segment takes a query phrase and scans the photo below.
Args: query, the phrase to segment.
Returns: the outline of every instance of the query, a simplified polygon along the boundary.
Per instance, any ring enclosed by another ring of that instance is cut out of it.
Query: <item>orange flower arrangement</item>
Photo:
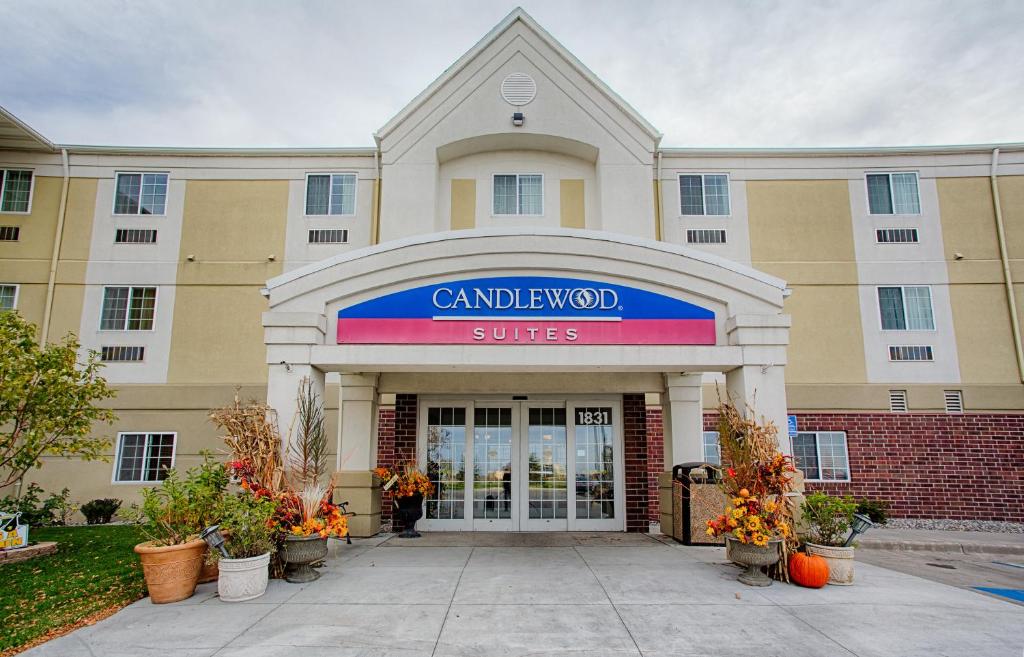
[[[306,519],[299,524],[291,525],[289,531],[290,535],[301,536],[310,536],[316,534],[323,538],[329,537],[344,538],[348,533],[348,520],[341,512],[338,506],[325,501],[321,505],[320,514],[316,517]]]
[[[385,484],[393,479],[397,479],[390,489],[396,498],[410,497],[419,494],[427,498],[434,492],[434,487],[426,475],[419,471],[415,465],[410,463],[405,465],[401,471],[387,467],[377,467],[375,472]]]

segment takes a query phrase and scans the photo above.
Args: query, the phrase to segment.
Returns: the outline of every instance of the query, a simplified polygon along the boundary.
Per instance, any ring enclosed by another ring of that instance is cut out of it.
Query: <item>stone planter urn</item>
[[[221,600],[228,602],[239,602],[258,598],[264,594],[268,585],[270,552],[255,557],[239,559],[220,558],[219,562],[218,585],[218,593]]]
[[[415,524],[422,516],[423,495],[418,493],[416,495],[395,498],[395,502],[399,512],[399,517],[403,520],[404,531],[398,535],[402,538],[416,538],[422,536],[415,528]]]
[[[772,579],[762,572],[762,567],[770,566],[778,562],[781,556],[780,549],[781,539],[771,539],[766,546],[759,546],[742,542],[731,536],[727,536],[727,550],[730,560],[745,566],[747,570],[740,574],[737,579],[746,585],[764,587],[772,585]]]
[[[852,585],[854,577],[854,547],[825,546],[808,542],[804,544],[807,553],[824,557],[828,563],[829,571],[828,585]]]
[[[294,583],[303,583],[313,581],[320,577],[320,573],[312,568],[312,564],[322,561],[327,556],[327,538],[318,535],[306,536],[290,536],[286,537],[282,546],[281,557],[286,566],[285,573],[285,580]]]

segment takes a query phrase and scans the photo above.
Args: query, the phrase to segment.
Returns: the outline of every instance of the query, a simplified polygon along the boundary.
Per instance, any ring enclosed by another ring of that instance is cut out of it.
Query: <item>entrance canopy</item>
[[[271,309],[263,315],[269,372],[268,399],[287,427],[298,381],[306,376],[323,386],[324,372],[342,373],[342,416],[338,430],[375,435],[376,400],[380,392],[443,393],[471,384],[477,394],[535,391],[572,382],[577,392],[663,392],[667,454],[686,437],[688,456],[700,445],[700,387],[702,371],[726,372],[726,385],[738,405],[756,401],[757,412],[785,427],[784,365],[790,318],[782,313],[785,281],[725,259],[675,245],[596,231],[533,228],[516,230],[468,230],[411,237],[345,253],[268,280],[265,292]],[[371,467],[374,458],[370,444],[349,467]]]

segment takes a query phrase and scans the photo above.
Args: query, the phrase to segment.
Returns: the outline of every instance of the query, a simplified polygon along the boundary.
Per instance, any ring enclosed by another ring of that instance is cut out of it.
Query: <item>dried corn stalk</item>
[[[283,473],[281,453],[281,439],[277,426],[277,415],[275,410],[264,403],[252,400],[243,404],[236,394],[233,405],[212,410],[209,417],[214,424],[224,432],[223,439],[234,460],[246,463],[252,468],[255,481],[264,488],[271,491],[279,491],[283,482]]]

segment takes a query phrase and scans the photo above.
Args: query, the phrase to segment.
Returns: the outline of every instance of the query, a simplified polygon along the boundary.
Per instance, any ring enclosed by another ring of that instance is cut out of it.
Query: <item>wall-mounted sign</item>
[[[798,433],[797,415],[787,415],[787,421],[788,437],[792,438],[797,437]]]
[[[338,312],[337,343],[357,344],[676,344],[715,345],[715,323],[712,311],[678,299],[636,288],[580,279],[532,276],[479,278],[423,286],[386,295],[342,309]]]

